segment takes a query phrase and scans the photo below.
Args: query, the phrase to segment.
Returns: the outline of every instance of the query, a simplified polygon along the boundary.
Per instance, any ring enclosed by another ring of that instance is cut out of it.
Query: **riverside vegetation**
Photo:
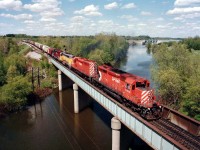
[[[147,47],[151,50],[153,54],[153,58],[154,62],[151,69],[152,78],[155,84],[158,94],[162,98],[162,103],[171,107],[183,113],[200,121],[200,82],[199,84],[200,78],[200,37],[191,38],[185,39],[179,42],[172,42],[164,43],[160,45],[152,45]]]
[[[128,44],[123,36],[121,37],[114,34],[99,34],[95,36],[83,37],[84,36],[64,37],[47,37],[49,36],[41,37],[34,37],[23,35],[16,35],[13,34],[1,37],[0,38],[0,114],[18,110],[22,108],[25,108],[28,102],[28,96],[32,93],[31,76],[30,67],[40,68],[44,74],[43,78],[41,81],[41,87],[44,88],[49,87],[53,88],[57,83],[57,72],[53,65],[50,65],[45,57],[42,57],[42,60],[38,62],[29,58],[24,57],[31,49],[27,46],[18,44],[23,39],[29,39],[56,48],[61,49],[77,56],[85,57],[89,59],[94,60],[99,64],[107,63],[111,63],[113,65],[119,61],[125,56],[128,48]]]

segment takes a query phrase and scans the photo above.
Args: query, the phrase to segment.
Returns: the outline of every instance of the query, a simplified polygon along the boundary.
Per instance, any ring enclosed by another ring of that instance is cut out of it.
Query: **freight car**
[[[48,53],[48,50],[51,48],[49,46],[43,45],[42,50],[46,53]]]
[[[39,48],[44,52],[56,59],[83,77],[89,80],[93,84],[100,87],[107,93],[118,98],[116,99],[121,103],[135,111],[139,112],[140,115],[148,120],[153,119],[157,119],[161,117],[162,109],[160,105],[156,100],[155,93],[154,95],[154,90],[150,88],[150,83],[147,79],[125,72],[112,67],[113,66],[105,65],[97,66],[97,62],[80,57],[77,57],[57,49],[51,48],[47,46],[43,45],[42,46],[36,42],[30,41],[28,40],[27,42]]]

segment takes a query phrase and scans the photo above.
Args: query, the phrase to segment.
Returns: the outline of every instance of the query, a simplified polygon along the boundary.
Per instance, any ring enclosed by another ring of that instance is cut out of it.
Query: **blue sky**
[[[4,35],[10,33],[21,33],[31,35],[94,35],[103,32],[109,33],[113,32],[119,35],[128,35],[133,36],[142,35],[146,35],[162,37],[186,37],[200,35],[200,0],[0,0],[0,35]]]

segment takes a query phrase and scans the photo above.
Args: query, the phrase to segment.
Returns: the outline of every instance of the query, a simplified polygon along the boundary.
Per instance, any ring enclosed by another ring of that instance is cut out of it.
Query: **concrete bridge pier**
[[[59,91],[62,91],[63,87],[62,86],[62,73],[59,69],[58,71],[58,81]]]
[[[121,122],[115,117],[114,116],[111,120],[112,135],[112,150],[120,150],[120,136]]]
[[[73,81],[68,77],[61,72],[63,71],[58,70],[58,79],[59,91],[61,91],[66,88],[72,87],[73,83]]]
[[[79,103],[78,90],[78,85],[77,84],[73,84],[74,96],[74,113],[79,113]]]

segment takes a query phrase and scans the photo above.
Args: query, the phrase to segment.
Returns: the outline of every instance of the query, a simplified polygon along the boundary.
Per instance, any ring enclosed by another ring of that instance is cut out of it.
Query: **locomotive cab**
[[[128,99],[132,101],[134,103],[141,107],[147,108],[151,108],[153,105],[154,99],[155,101],[154,93],[153,93],[154,91],[149,87],[150,85],[149,81],[143,78],[139,78],[141,77],[130,75],[132,76],[125,77],[125,89],[123,93],[123,96]]]

